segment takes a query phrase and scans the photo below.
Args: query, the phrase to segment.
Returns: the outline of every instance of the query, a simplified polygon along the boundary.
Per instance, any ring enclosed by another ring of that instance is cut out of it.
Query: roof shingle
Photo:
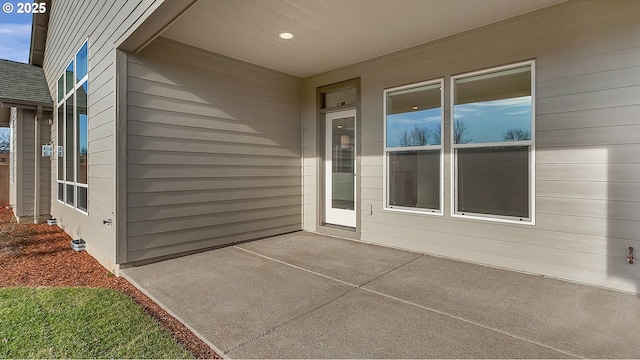
[[[0,102],[5,102],[15,104],[53,106],[53,102],[43,70],[39,67],[27,64],[0,59]]]

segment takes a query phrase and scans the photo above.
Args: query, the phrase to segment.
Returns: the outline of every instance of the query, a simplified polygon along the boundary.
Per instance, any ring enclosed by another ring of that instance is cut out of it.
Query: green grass
[[[192,354],[185,350],[172,338],[170,333],[164,329],[145,313],[142,308],[127,296],[117,291],[106,289],[74,288],[0,288],[0,358],[193,358]]]

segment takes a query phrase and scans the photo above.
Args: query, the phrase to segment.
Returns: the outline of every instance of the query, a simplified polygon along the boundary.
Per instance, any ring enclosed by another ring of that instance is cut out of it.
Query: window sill
[[[444,215],[442,211],[441,210],[429,209],[425,209],[423,210],[404,207],[398,207],[386,206],[382,209],[385,211],[397,212],[415,214],[419,215],[442,216]]]
[[[465,212],[465,213],[458,212],[460,213],[451,213],[452,218],[467,219],[484,221],[505,223],[535,226],[535,222],[533,218],[527,218],[507,217],[492,215],[472,213]]]

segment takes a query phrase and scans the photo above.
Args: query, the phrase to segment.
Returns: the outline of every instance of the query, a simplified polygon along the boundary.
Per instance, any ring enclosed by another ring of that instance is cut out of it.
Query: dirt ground
[[[16,286],[35,287],[43,286],[50,287],[95,287],[116,289],[128,295],[143,307],[147,313],[172,333],[175,339],[198,358],[220,358],[212,349],[197,337],[181,323],[171,316],[154,302],[123,278],[116,277],[85,252],[77,252],[71,249],[70,243],[72,239],[58,227],[45,224],[34,224],[28,225],[16,223],[12,210],[3,205],[0,210],[0,287],[12,287]]]

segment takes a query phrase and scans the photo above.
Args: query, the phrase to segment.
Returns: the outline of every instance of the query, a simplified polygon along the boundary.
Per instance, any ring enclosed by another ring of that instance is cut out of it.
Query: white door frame
[[[357,183],[356,178],[357,174],[356,172],[357,166],[356,162],[357,156],[356,150],[357,148],[356,109],[351,109],[335,112],[327,113],[325,117],[325,149],[324,164],[325,168],[324,175],[325,208],[324,215],[324,223],[356,228],[356,220],[357,205],[356,197],[357,192],[356,187]],[[353,210],[333,207],[334,180],[333,175],[333,148],[332,144],[333,138],[332,125],[334,120],[348,118],[353,117],[354,130],[353,131],[353,147],[352,151],[353,161]]]

